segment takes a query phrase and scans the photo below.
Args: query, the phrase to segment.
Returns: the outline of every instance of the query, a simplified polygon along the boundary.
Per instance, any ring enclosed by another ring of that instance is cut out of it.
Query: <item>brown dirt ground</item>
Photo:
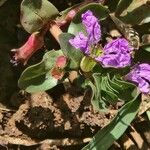
[[[92,136],[100,129],[110,122],[112,118],[116,115],[117,111],[117,107],[110,106],[110,112],[98,112],[94,110],[90,102],[90,97],[91,95],[90,90],[84,94],[78,89],[76,87],[72,87],[65,91],[60,85],[53,91],[47,92],[41,92],[29,95],[29,94],[20,97],[13,96],[11,100],[12,104],[16,100],[16,110],[8,109],[1,105],[0,114],[0,139],[1,147],[5,150],[5,147],[9,149],[24,149],[49,150],[54,150],[81,149],[81,147],[91,140]],[[141,121],[140,118],[140,122],[143,126],[142,130],[144,131],[141,138],[138,133],[142,129],[138,126],[139,122],[138,119],[136,125],[136,130],[131,134],[133,130],[132,128],[120,139],[119,144],[120,145],[116,144],[111,148],[120,149],[131,146],[135,147],[135,150],[143,141],[147,141],[146,143],[144,142],[144,148],[148,149],[149,141],[149,133],[145,127],[147,127],[146,121]],[[137,142],[134,138],[136,132],[136,139],[139,135]],[[17,97],[20,102],[20,107],[17,101]]]
[[[0,141],[3,141],[4,144],[8,144],[8,143],[24,145],[28,146],[35,145],[39,142],[46,139],[55,139],[50,141],[51,145],[59,145],[57,146],[66,145],[70,145],[83,144],[89,141],[96,132],[110,122],[110,121],[114,116],[117,111],[112,110],[112,111],[104,113],[105,112],[96,112],[93,108],[90,103],[90,92],[88,92],[84,95],[80,92],[76,93],[76,88],[70,88],[68,91],[61,95],[58,93],[57,97],[52,91],[51,95],[45,92],[41,92],[29,95],[22,97],[22,103],[17,110],[10,110],[2,107],[0,111]],[[16,96],[12,98],[16,100]],[[16,103],[17,107],[18,105],[17,101]],[[55,96],[55,100],[53,97]]]

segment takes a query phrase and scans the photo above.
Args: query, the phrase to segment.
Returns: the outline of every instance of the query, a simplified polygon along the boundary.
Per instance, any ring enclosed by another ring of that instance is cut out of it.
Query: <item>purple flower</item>
[[[104,47],[104,51],[103,55],[96,58],[94,58],[98,61],[105,67],[122,68],[127,66],[130,65],[131,61],[131,54],[130,54],[133,49],[134,48],[131,48],[127,40],[123,38],[119,38],[114,40],[113,40],[105,45]]]
[[[69,40],[69,43],[74,47],[78,49],[79,49],[86,54],[89,54],[90,52],[90,46],[94,45],[92,44],[96,44],[100,41],[101,35],[101,31],[100,26],[98,22],[98,20],[89,9],[88,11],[86,11],[83,15],[82,13],[81,20],[82,18],[82,23],[85,27],[87,32],[87,36],[86,36],[81,32],[72,39]]]
[[[81,19],[82,17],[82,24],[86,27],[86,31],[87,31],[90,43],[91,44],[97,44],[99,41],[101,37],[101,33],[100,26],[98,22],[98,20],[94,15],[93,17],[93,13],[89,10],[88,11],[83,14],[82,13]]]
[[[95,58],[97,61],[101,62],[101,64],[105,67],[121,68],[128,66],[131,62],[131,58],[130,54],[123,54],[119,53],[117,54],[108,54]]]
[[[69,43],[75,47],[77,49],[81,49],[79,50],[86,52],[84,53],[88,53],[89,52],[87,42],[88,44],[88,39],[81,31],[77,36],[76,35],[74,39],[70,39],[69,42]]]
[[[104,52],[105,54],[116,53],[122,53],[123,54],[130,53],[133,49],[129,44],[129,42],[124,38],[118,38],[114,40],[113,40],[105,45],[104,48]]]
[[[130,65],[131,63],[131,53],[133,49],[129,44],[129,42],[124,38],[120,38],[113,40],[105,45],[104,48],[103,53],[102,55],[95,58],[94,59],[99,62],[105,67],[122,68]],[[77,49],[79,49],[86,54],[89,55],[91,54],[92,47],[93,47],[100,41],[101,35],[101,31],[100,26],[97,19],[89,9],[88,11],[81,15],[82,20],[82,24],[84,25],[86,29],[87,35],[85,35],[81,32],[77,34],[74,38],[69,40],[69,42],[71,45]]]
[[[128,80],[135,82],[138,86],[141,92],[146,94],[150,92],[150,65],[145,63],[138,65],[136,65],[130,73],[126,75],[125,79]]]

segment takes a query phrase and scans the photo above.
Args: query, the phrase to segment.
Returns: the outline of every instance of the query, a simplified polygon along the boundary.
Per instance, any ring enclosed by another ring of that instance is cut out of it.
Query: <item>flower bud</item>
[[[66,66],[67,60],[67,58],[66,57],[62,55],[63,56],[59,56],[56,61],[56,65],[57,67],[62,69]]]
[[[12,49],[11,51],[14,53],[13,60],[10,61],[16,65],[20,62],[22,62],[25,66],[28,60],[33,54],[34,53],[44,45],[44,39],[43,34],[42,34],[39,32],[33,32],[35,33],[31,34],[26,43],[21,47],[17,49]]]
[[[56,67],[54,67],[53,69],[52,67],[51,74],[55,79],[60,80],[61,80],[64,75],[64,71]]]
[[[64,69],[67,63],[67,58],[64,56],[63,55],[59,56],[56,60],[55,65],[51,70],[51,74],[55,79],[60,80],[62,79],[65,73]]]
[[[81,61],[80,66],[81,70],[84,72],[88,72],[92,71],[92,70],[96,64],[96,62],[91,58],[87,56],[84,56]]]

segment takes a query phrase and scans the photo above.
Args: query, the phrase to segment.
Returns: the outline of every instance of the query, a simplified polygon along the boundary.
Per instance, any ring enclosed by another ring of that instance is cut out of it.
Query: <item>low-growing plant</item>
[[[145,57],[141,57],[144,50],[148,56],[150,50],[149,41],[145,40],[149,32],[149,28],[145,36],[144,33],[135,31],[134,26],[136,24],[136,29],[143,24],[148,23],[150,20],[148,14],[150,10],[141,0],[140,4],[137,0],[131,0],[129,4],[126,0],[121,0],[117,3],[112,1],[108,6],[106,2],[85,2],[74,6],[60,13],[55,6],[47,0],[23,0],[21,4],[21,23],[25,30],[31,34],[26,43],[21,47],[17,49],[13,49],[14,56],[12,62],[15,64],[22,63],[25,65],[30,58],[35,52],[43,47],[44,49],[44,39],[46,32],[50,32],[60,46],[60,50],[50,50],[44,54],[43,58],[40,62],[25,69],[18,82],[19,87],[30,93],[48,90],[65,81],[71,71],[76,71],[85,80],[80,83],[80,86],[85,90],[90,87],[92,92],[91,102],[95,110],[102,111],[109,111],[109,105],[122,101],[124,104],[120,109],[116,117],[106,126],[97,133],[89,144],[82,149],[85,150],[106,150],[122,135],[133,120],[137,114],[141,101],[141,94],[148,94],[150,91],[150,65]],[[119,30],[118,34],[113,35],[109,33],[112,30]],[[135,16],[134,14],[139,14]]]

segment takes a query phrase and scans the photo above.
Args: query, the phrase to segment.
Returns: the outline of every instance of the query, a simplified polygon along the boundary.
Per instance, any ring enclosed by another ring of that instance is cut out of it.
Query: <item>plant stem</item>
[[[59,27],[55,22],[51,22],[50,24],[50,28],[49,29],[50,33],[51,33],[58,43],[59,43],[59,36],[62,32],[62,31]]]

